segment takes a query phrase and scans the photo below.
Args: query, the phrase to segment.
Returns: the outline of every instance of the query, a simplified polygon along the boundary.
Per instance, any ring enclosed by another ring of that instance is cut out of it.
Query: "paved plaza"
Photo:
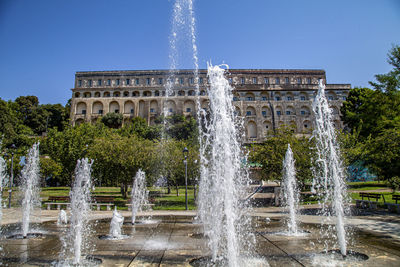
[[[127,238],[120,240],[100,240],[99,236],[109,234],[109,220],[112,215],[112,211],[94,211],[91,218],[97,222],[94,227],[95,232],[92,236],[92,256],[102,261],[101,266],[185,266],[196,265],[196,259],[201,259],[210,255],[205,239],[202,233],[202,227],[194,218],[197,212],[191,211],[154,211],[140,214],[138,218],[139,223],[133,226],[129,223],[130,219],[130,212],[122,211],[126,222],[123,226],[123,233]],[[283,213],[280,208],[271,207],[255,209],[253,216],[253,229],[256,239],[256,244],[253,248],[255,257],[254,266],[267,266],[266,261],[272,266],[318,266],[320,258],[310,256],[322,251],[324,240],[320,236],[319,224],[322,217],[314,215],[300,215],[301,229],[311,233],[300,237],[293,237],[277,234],[282,228],[282,218],[288,215]],[[43,210],[33,216],[33,231],[43,233],[42,237],[27,239],[8,239],[4,237],[17,230],[21,215],[19,209],[4,210],[3,223],[3,236],[0,242],[2,248],[0,260],[4,266],[49,266],[58,260],[62,245],[60,237],[67,228],[58,226],[55,222],[58,216],[58,210]],[[349,249],[368,255],[369,260],[349,262],[343,266],[400,266],[400,216],[393,214],[387,214],[376,212],[365,212],[349,219],[348,223],[353,230],[354,241],[349,245]],[[140,223],[145,216],[152,214],[152,219],[146,223]],[[308,206],[302,213],[312,211],[314,207]]]

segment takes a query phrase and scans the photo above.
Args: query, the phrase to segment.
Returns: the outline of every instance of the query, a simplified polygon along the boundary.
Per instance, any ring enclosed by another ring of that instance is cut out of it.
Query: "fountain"
[[[235,121],[234,108],[232,104],[232,88],[224,75],[226,71],[218,66],[208,65],[208,75],[210,83],[209,94],[211,114],[210,121],[206,126],[204,146],[203,151],[207,151],[203,158],[199,191],[199,202],[198,215],[200,220],[204,225],[204,234],[209,238],[208,245],[211,250],[213,262],[224,261],[223,265],[236,266],[242,265],[241,257],[251,250],[251,238],[244,240],[244,233],[248,228],[248,222],[245,215],[248,209],[240,199],[244,198],[245,187],[249,182],[247,173],[243,168],[242,161],[243,157],[239,140],[240,135]],[[246,233],[248,238],[252,234]]]
[[[91,208],[90,210],[91,194],[92,185],[91,176],[91,166],[93,162],[88,160],[89,159],[85,158],[77,161],[75,171],[75,178],[70,195],[71,205],[70,227],[63,241],[63,245],[64,249],[60,255],[60,262],[58,262],[58,266],[81,265],[86,265],[90,264],[87,259],[83,260],[82,257],[84,250],[89,248],[88,240],[87,238],[90,233],[89,219]],[[70,259],[72,256],[72,263]]]
[[[131,204],[132,212],[131,219],[132,217],[131,223],[135,225],[136,216],[138,212],[142,211],[142,207],[148,205],[148,196],[149,192],[146,188],[146,179],[145,172],[143,172],[140,168],[137,172],[135,177],[133,183],[131,194]]]
[[[322,199],[321,206],[322,207],[321,214],[337,221],[335,226],[336,232],[335,236],[338,242],[341,254],[345,256],[347,252],[346,244],[345,215],[348,211],[345,178],[345,173],[340,155],[339,146],[336,139],[335,129],[332,120],[332,113],[325,95],[325,87],[322,80],[319,80],[319,89],[312,106],[315,118],[314,129],[312,138],[315,140],[317,156],[313,172],[314,176],[312,190]],[[323,234],[333,235],[333,229],[329,229],[328,233],[320,233]],[[328,250],[328,244],[326,244],[325,249]]]
[[[124,217],[118,212],[116,206],[113,212],[113,216],[110,225],[110,230],[109,234],[112,238],[117,239],[121,237],[121,228],[123,224],[124,220]]]
[[[60,210],[57,222],[57,225],[61,226],[62,225],[66,225],[68,222],[67,214],[66,214],[65,210]]]
[[[6,166],[6,162],[1,156],[0,158],[0,194],[2,194],[3,190],[3,184],[6,180],[7,179]],[[1,226],[2,216],[2,197],[0,197],[0,224]]]
[[[287,210],[289,211],[288,232],[289,235],[297,235],[298,233],[297,218],[297,214],[299,202],[299,193],[296,180],[296,175],[295,164],[294,166],[295,161],[293,157],[293,153],[289,143],[288,146],[285,157],[283,161],[283,171],[282,169],[283,177],[283,201],[285,205]]]
[[[21,172],[21,184],[20,189],[23,193],[22,208],[22,234],[23,238],[28,238],[30,218],[34,207],[40,204],[40,199],[39,201],[40,193],[40,177],[39,172],[40,168],[39,163],[39,143],[35,143],[29,151],[26,159],[26,163]]]

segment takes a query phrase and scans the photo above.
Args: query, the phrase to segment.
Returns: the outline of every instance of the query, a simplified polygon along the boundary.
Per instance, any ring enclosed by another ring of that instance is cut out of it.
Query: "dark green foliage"
[[[101,118],[101,122],[105,125],[110,128],[114,128],[116,129],[122,126],[123,116],[123,115],[119,113],[110,112]]]

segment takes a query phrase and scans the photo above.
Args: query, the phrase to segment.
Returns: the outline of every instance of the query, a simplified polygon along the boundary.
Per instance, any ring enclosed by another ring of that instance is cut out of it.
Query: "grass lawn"
[[[152,194],[156,194],[156,197],[154,197],[154,203],[153,210],[185,210],[185,188],[186,187],[182,186],[178,188],[179,196],[176,195],[176,188],[171,188],[170,194],[167,194],[167,188],[162,189],[150,187],[148,189],[150,192],[150,198]],[[125,210],[128,208],[125,205],[127,200],[122,197],[119,187],[96,187],[94,192],[91,193],[94,195],[104,195],[111,196],[115,197],[115,203],[118,209]],[[44,203],[49,196],[69,196],[70,187],[46,187],[41,189],[41,197]],[[188,209],[192,210],[196,209],[194,198],[193,186],[188,186]],[[130,190],[128,193],[128,199],[130,196]]]

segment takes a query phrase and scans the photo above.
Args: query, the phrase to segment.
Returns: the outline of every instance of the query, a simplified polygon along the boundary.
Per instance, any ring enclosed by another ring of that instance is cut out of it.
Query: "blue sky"
[[[400,0],[337,0],[333,1],[311,0],[282,0],[278,1],[260,0],[194,0],[200,67],[205,68],[208,60],[215,64],[226,63],[232,68],[291,68],[326,69],[328,83],[350,83],[354,86],[367,86],[375,74],[384,73],[392,69],[386,61],[386,54],[393,44],[400,44]],[[5,100],[14,99],[21,95],[37,95],[41,103],[65,103],[71,97],[75,71],[106,70],[166,69],[169,65],[168,54],[173,0],[0,0],[0,97]],[[190,59],[186,58],[179,63],[182,68],[192,68]]]

